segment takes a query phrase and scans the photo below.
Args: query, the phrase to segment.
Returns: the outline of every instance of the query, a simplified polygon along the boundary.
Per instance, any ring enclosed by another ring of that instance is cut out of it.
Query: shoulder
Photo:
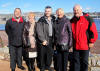
[[[53,15],[51,15],[52,19],[55,20],[56,20],[56,17]]]
[[[76,20],[75,16],[73,16],[70,20],[71,24],[72,23]]]
[[[37,21],[39,22],[43,22],[45,19],[45,17],[43,16]]]
[[[69,17],[68,19],[65,15],[64,22],[67,24],[71,23],[70,22]]]
[[[11,18],[7,20],[6,23],[7,24],[11,24],[12,22],[12,18]]]
[[[29,26],[29,22],[27,21],[28,22],[24,22],[24,26]]]
[[[84,16],[89,22],[93,22],[93,20],[91,16],[89,14],[85,13],[84,12]]]
[[[12,18],[11,18],[7,20],[7,22],[11,22],[12,20]]]
[[[70,21],[69,18],[66,17],[66,21],[70,22],[68,21]]]

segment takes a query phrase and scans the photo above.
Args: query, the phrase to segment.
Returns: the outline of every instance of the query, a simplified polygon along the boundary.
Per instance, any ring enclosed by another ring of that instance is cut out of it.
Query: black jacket
[[[45,16],[42,17],[38,20],[38,22],[37,22],[37,26],[36,26],[36,33],[37,33],[37,42],[41,43],[45,40],[49,43],[49,29],[48,29],[49,28],[49,24],[47,22],[45,18]],[[52,17],[52,20],[51,20],[53,23],[52,25],[55,23],[55,17],[54,16],[51,16]],[[53,32],[53,31],[52,32]],[[53,33],[52,34],[53,34]]]
[[[24,22],[23,18],[21,16],[19,23],[13,18],[9,19],[6,23],[5,30],[8,36],[8,39],[9,45],[18,46],[22,46],[22,34],[23,30]]]
[[[72,44],[72,32],[70,20],[68,18],[67,19],[65,15],[63,18],[57,18],[54,29],[54,34],[55,32],[54,36],[55,34],[55,43],[61,45],[66,44],[67,46],[71,46]]]

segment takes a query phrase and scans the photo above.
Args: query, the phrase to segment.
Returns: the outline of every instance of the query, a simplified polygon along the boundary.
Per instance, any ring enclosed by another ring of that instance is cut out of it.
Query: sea
[[[94,21],[96,25],[98,33],[98,40],[100,40],[100,19],[94,19]],[[0,24],[0,31],[4,31],[5,29],[5,24]]]

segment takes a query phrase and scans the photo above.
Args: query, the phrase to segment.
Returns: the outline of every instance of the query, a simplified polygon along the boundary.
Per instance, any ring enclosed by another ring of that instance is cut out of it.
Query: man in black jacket
[[[24,22],[23,18],[21,16],[21,12],[20,8],[16,8],[14,11],[14,17],[13,17],[6,22],[5,30],[8,36],[8,40],[9,44],[8,42],[9,47],[10,57],[10,66],[12,70],[13,71],[15,71],[16,65],[17,63],[18,67],[19,68],[23,70],[25,70],[25,69],[22,65],[22,35]]]
[[[37,48],[38,54],[38,59],[40,67],[39,65],[40,68],[40,71],[49,70],[50,70],[51,61],[52,61],[53,50],[52,46],[53,40],[53,26],[55,19],[55,17],[51,15],[52,11],[52,8],[49,6],[48,5],[45,9],[45,13],[43,17],[40,18],[37,24],[36,30],[37,36],[37,44],[38,50]]]

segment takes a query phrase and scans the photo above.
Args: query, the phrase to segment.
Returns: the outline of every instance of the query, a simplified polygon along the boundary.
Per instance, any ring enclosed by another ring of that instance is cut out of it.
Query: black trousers
[[[67,51],[62,52],[64,51],[57,51],[56,55],[54,55],[54,67],[56,71],[67,71],[68,56],[69,52]]]
[[[27,58],[27,60],[25,61],[28,68],[28,71],[35,71],[34,62],[35,62],[35,58]]]
[[[47,69],[47,71],[50,67],[52,60],[53,53],[52,42],[52,38],[50,38],[50,42],[49,45],[45,46],[41,45],[43,44],[39,45],[38,46],[38,50],[37,48],[38,54],[37,60],[38,66],[40,69],[40,70],[44,70]],[[38,61],[39,61],[39,62],[38,63]]]
[[[19,47],[11,46],[10,44],[9,48],[10,58],[10,65],[11,69],[15,69],[16,67],[16,63],[18,66],[18,67],[22,66],[22,47],[21,46]]]
[[[89,54],[89,50],[75,50],[75,48],[73,52],[74,58],[74,71],[88,71],[88,60]]]

